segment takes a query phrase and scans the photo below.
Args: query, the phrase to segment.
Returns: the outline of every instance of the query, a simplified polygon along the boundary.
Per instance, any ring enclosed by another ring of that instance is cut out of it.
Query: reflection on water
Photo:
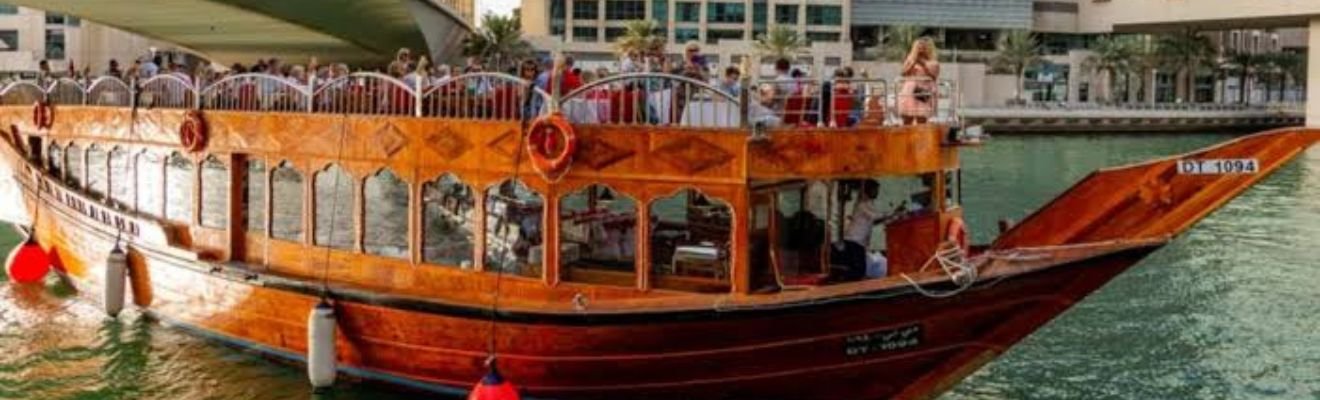
[[[1320,321],[1313,317],[1320,304],[1320,213],[1320,149],[1312,149],[1305,158],[1287,166],[1192,229],[1168,247],[1151,256],[960,384],[945,399],[1117,398],[1150,399],[1212,398],[1318,398],[1320,391]],[[983,239],[999,216],[1018,218],[1093,168],[1169,154],[1226,139],[1219,135],[1153,137],[1061,137],[1001,138],[966,158],[968,191],[964,194],[969,210],[997,210],[1001,215],[973,214],[970,222]],[[1001,196],[1009,187],[1017,189],[1021,196]]]
[[[1315,398],[1320,392],[1320,323],[1313,316],[1320,307],[1320,249],[1320,151],[1311,152],[1308,159],[1290,165],[1064,315],[953,389],[947,399],[1094,398],[1172,399],[1193,398]],[[284,365],[155,323],[130,310],[116,320],[105,319],[94,302],[70,297],[58,290],[0,284],[0,399],[272,399],[311,398],[302,367]],[[1222,135],[1182,135],[1178,136],[1058,136],[1002,137],[965,155],[964,198],[975,238],[985,242],[999,217],[1019,219],[1093,169],[1180,152],[1228,138]],[[439,185],[425,193],[428,230],[446,213],[468,216],[473,206],[470,189]],[[302,206],[302,176],[275,172],[275,214],[294,219],[284,234],[301,235],[297,214]],[[329,397],[343,399],[420,397],[360,383],[342,382]],[[9,230],[0,231],[0,244],[7,248],[18,240]],[[445,244],[464,248],[452,254],[471,255],[470,243]],[[442,244],[427,242],[428,250]]]

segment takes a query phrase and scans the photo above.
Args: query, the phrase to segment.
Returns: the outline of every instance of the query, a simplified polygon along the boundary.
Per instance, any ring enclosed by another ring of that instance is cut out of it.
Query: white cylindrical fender
[[[110,317],[117,317],[124,305],[126,290],[128,260],[126,254],[120,247],[116,246],[110,253],[105,263],[105,286],[103,292],[103,304],[104,310]]]
[[[336,323],[333,307],[323,300],[313,308],[309,316],[308,329],[307,367],[309,380],[314,389],[322,389],[331,387],[335,383],[336,373],[336,351],[335,347]]]

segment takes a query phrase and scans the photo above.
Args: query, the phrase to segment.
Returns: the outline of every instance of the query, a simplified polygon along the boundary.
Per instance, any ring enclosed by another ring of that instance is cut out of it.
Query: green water
[[[1314,150],[1301,161],[1294,162],[1074,308],[953,389],[945,399],[1100,398],[1161,399],[1320,398],[1320,276],[1320,154]],[[268,399],[311,398],[302,368],[278,363],[151,322],[130,311],[117,320],[106,320],[93,303],[65,296],[57,290],[0,283],[0,399]],[[999,136],[986,146],[965,152],[964,196],[974,237],[985,241],[1000,217],[1019,219],[1093,169],[1182,152],[1231,138],[1227,135],[1125,136]],[[347,381],[323,398],[350,399],[427,397]],[[11,231],[0,232],[0,243],[7,247],[18,241]]]

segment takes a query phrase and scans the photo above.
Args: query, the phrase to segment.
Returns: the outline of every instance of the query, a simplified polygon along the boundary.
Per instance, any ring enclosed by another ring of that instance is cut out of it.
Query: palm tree
[[[1167,60],[1152,43],[1149,36],[1134,40],[1133,47],[1130,72],[1138,76],[1138,80],[1140,84],[1138,93],[1145,102],[1155,104],[1155,71],[1166,66]]]
[[[1163,60],[1162,63],[1175,69],[1177,76],[1181,76],[1184,80],[1179,83],[1185,90],[1184,98],[1190,102],[1194,102],[1195,78],[1199,67],[1209,64],[1216,53],[1214,46],[1208,38],[1193,30],[1188,29],[1176,34],[1159,36],[1156,41],[1155,46],[1156,51]]]
[[[923,27],[912,25],[894,25],[889,28],[878,41],[877,47],[882,60],[893,62],[902,62],[906,57],[912,46],[915,41],[922,37]]]
[[[1304,89],[1307,70],[1306,57],[1300,54],[1294,53],[1279,53],[1274,63],[1278,66],[1285,84],[1287,79],[1291,79],[1295,85],[1302,86]],[[1280,100],[1284,98],[1286,89],[1284,84],[1281,84],[1280,93]]]
[[[642,54],[652,54],[663,53],[666,42],[666,38],[656,34],[659,30],[658,24],[652,20],[636,20],[627,22],[624,34],[617,39],[616,48],[618,52],[625,55],[634,52]]]
[[[807,42],[803,37],[799,36],[796,30],[783,26],[777,26],[766,33],[759,36],[754,46],[762,56],[768,56],[775,60],[782,59],[792,60],[808,46]]]
[[[502,71],[508,66],[514,65],[521,60],[530,56],[532,52],[532,46],[522,38],[520,18],[513,16],[503,16],[492,13],[488,13],[483,16],[481,28],[469,36],[463,43],[463,52],[464,56],[479,57],[498,71]]]
[[[1249,87],[1248,83],[1258,72],[1260,68],[1264,65],[1264,60],[1262,56],[1248,52],[1236,52],[1228,54],[1226,58],[1226,63],[1225,68],[1238,74],[1239,88],[1239,98],[1238,102],[1241,104],[1249,104],[1249,99],[1248,95]]]
[[[1094,44],[1093,49],[1094,54],[1090,55],[1083,63],[1084,68],[1102,73],[1104,81],[1101,100],[1113,102],[1113,89],[1116,84],[1115,79],[1118,75],[1127,76],[1130,71],[1133,52],[1132,42],[1121,37],[1103,36]]]
[[[1040,56],[1041,50],[1034,35],[1028,30],[1013,30],[1004,33],[998,40],[998,53],[993,61],[997,68],[1014,71],[1016,78],[1015,99],[1019,102],[1023,102],[1024,80],[1025,70],[1043,61]]]

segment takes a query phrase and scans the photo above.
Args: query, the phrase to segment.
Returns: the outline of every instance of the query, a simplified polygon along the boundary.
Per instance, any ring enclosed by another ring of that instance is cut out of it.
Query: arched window
[[[65,177],[65,181],[71,188],[82,188],[85,182],[85,153],[80,147],[72,143],[66,148],[65,155],[65,166],[67,170]]]
[[[353,178],[337,164],[332,164],[315,174],[315,227],[314,244],[344,250],[353,250],[355,241],[354,200],[353,192],[354,188]]]
[[[228,226],[229,218],[229,195],[231,184],[231,179],[228,166],[212,155],[203,162],[201,173],[202,191],[201,214],[201,225],[210,228],[223,229]]]
[[[723,292],[728,290],[731,241],[732,209],[728,204],[708,197],[694,189],[685,189],[671,196],[655,200],[650,206],[652,231],[650,243],[652,272],[655,277],[655,287],[706,292]]]
[[[445,174],[434,180],[423,185],[422,200],[424,205],[423,216],[423,260],[427,263],[468,268],[473,265],[474,245],[474,226],[475,194],[471,187],[465,184],[452,174]]]
[[[248,160],[247,165],[247,175],[244,181],[246,188],[244,196],[245,202],[245,210],[247,231],[261,233],[266,231],[266,194],[268,184],[266,173],[266,166],[264,160]]]
[[[488,270],[500,269],[508,273],[531,277],[540,277],[542,273],[543,235],[542,215],[544,200],[541,196],[517,180],[509,180],[489,188],[486,193],[486,207],[487,213],[485,247],[485,265]]]
[[[772,247],[762,247],[772,249],[773,255],[753,254],[753,265],[770,265],[778,275],[785,277],[820,276],[829,272],[829,256],[831,237],[830,216],[837,213],[830,197],[830,186],[824,182],[804,182],[783,184],[775,192],[774,221],[767,221],[769,230],[773,235],[766,238],[771,241]]]
[[[304,179],[302,175],[287,162],[283,162],[271,171],[271,236],[278,239],[300,242],[303,240]]]
[[[560,201],[560,231],[562,273],[565,280],[588,283],[599,283],[631,286],[635,284],[636,235],[637,208],[634,200],[615,191],[604,185],[592,185],[562,197]]]
[[[47,154],[47,168],[51,175],[55,177],[60,177],[64,169],[64,150],[57,143],[52,143]]]
[[[166,189],[165,218],[180,222],[193,223],[193,213],[195,205],[194,192],[195,179],[193,162],[181,153],[175,152],[170,155],[166,162],[166,171],[165,175]]]
[[[135,170],[137,187],[136,207],[139,212],[158,217],[163,216],[164,182],[163,172],[164,168],[162,156],[149,151],[145,151],[137,155],[136,166]]]
[[[86,183],[87,191],[92,198],[104,198],[108,192],[108,154],[104,148],[96,144],[92,144],[87,151],[87,170]]]
[[[366,253],[398,258],[409,258],[408,235],[409,231],[408,226],[410,193],[408,184],[399,178],[389,169],[383,169],[372,176],[368,177],[364,185],[364,214],[364,249]]]
[[[134,201],[135,189],[134,174],[132,170],[132,158],[130,154],[126,149],[119,147],[114,147],[109,154],[110,178],[110,197],[116,203],[127,207],[131,207]]]

